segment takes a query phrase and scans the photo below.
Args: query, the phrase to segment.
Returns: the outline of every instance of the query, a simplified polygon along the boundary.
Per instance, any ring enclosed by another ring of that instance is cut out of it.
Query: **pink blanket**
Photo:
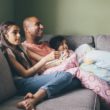
[[[55,71],[63,71],[70,72],[72,75],[77,77],[82,83],[82,84],[84,87],[89,89],[93,91],[100,96],[103,101],[107,103],[106,104],[110,107],[110,87],[107,82],[101,79],[94,74],[86,72],[86,71],[81,70],[79,66],[78,65],[77,58],[76,60],[76,55],[74,54],[72,55],[60,65],[52,68],[51,68],[45,72],[47,72],[47,74],[53,73]]]

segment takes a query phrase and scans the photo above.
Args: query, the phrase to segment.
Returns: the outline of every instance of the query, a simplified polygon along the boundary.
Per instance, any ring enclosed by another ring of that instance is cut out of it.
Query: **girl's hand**
[[[65,57],[69,57],[69,50],[65,49],[67,50],[64,50],[64,55]]]
[[[52,51],[51,53],[44,57],[44,58],[47,62],[52,60],[57,59],[60,57],[60,53],[57,51]]]
[[[60,58],[64,60],[65,59],[69,57],[69,51],[68,50],[65,50],[60,52],[61,53],[61,57]]]

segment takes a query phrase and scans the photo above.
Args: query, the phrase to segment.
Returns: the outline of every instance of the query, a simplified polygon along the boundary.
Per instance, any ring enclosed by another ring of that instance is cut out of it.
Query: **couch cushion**
[[[100,106],[98,98],[96,94],[90,90],[84,89],[80,89],[73,91],[69,93],[68,93],[65,95],[55,98],[47,100],[37,105],[37,109],[40,110],[100,110]]]
[[[15,96],[11,98],[4,102],[0,104],[0,110],[22,110],[20,109],[19,109],[16,107],[17,103],[21,101],[23,98],[23,96]]]
[[[79,89],[63,95],[55,98],[46,100],[40,103],[36,106],[36,110],[100,110],[100,106],[98,98],[96,94],[90,90],[86,89]],[[14,97],[13,99],[9,100],[1,105],[0,106],[0,110],[19,110],[16,107],[16,103],[23,99],[22,97]]]
[[[95,45],[96,49],[104,50],[109,51],[110,51],[110,35],[99,35],[94,37],[95,41]]]
[[[3,54],[0,49],[0,102],[1,102],[6,99],[15,94],[16,90],[16,88],[15,88],[11,74],[11,72],[7,62],[4,56],[3,55]]]

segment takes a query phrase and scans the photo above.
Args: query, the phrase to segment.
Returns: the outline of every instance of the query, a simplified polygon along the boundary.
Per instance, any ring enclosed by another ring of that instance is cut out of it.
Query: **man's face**
[[[37,37],[40,36],[38,37],[42,36],[44,27],[43,26],[40,22],[41,21],[37,18],[33,17],[34,18],[31,18],[28,24],[28,30],[33,37]]]

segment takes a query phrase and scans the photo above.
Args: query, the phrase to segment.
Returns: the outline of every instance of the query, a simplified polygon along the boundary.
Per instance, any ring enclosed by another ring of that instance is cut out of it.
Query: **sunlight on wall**
[[[42,21],[46,28],[45,31],[46,33],[55,34],[90,34],[94,35],[99,34],[110,34],[110,0],[44,0],[33,0],[29,1],[25,0],[19,1],[19,0],[15,3],[18,5],[16,9],[16,19],[21,22],[26,16],[30,16],[33,15],[40,17]],[[22,16],[17,16],[20,15]],[[25,9],[24,7],[25,5]],[[19,6],[21,7],[18,7]]]

